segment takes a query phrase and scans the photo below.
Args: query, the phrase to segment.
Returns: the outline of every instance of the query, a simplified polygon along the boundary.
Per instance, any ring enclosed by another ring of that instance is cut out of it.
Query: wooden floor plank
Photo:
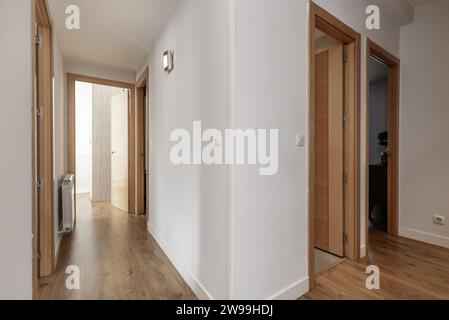
[[[367,257],[357,262],[347,260],[328,271],[316,277],[316,286],[300,299],[307,300],[429,300],[434,299],[449,300],[449,249],[439,247],[405,238],[392,236],[373,229],[370,233],[370,249]],[[367,290],[365,284],[367,277],[365,270],[368,265],[376,265],[380,268],[381,290]]]
[[[77,226],[75,232],[65,237],[62,243],[59,260],[56,272],[52,276],[39,279],[39,300],[150,300],[154,299],[163,300],[174,300],[197,299],[193,293],[147,230],[145,220],[140,216],[128,215],[106,203],[91,203],[86,195],[78,196],[78,213]],[[67,290],[65,286],[66,277],[65,270],[68,265],[75,265],[80,268],[81,276],[81,290]]]
[[[147,230],[145,220],[141,217],[126,214],[106,203],[91,204],[88,198],[78,198],[78,224],[74,233],[66,236],[62,243],[56,274],[39,280],[39,298],[45,300],[108,299],[116,300],[185,299],[197,299],[193,293]],[[392,236],[373,230],[370,234],[370,249],[367,257],[357,262],[346,260],[316,278],[316,286],[300,299],[309,300],[387,300],[410,299],[415,300],[438,299],[449,299],[449,250],[413,240]],[[65,285],[66,277],[65,270],[68,265],[78,265],[81,271],[81,290],[66,290]],[[365,270],[368,265],[377,265],[381,272],[381,290],[369,290],[365,288],[366,275]]]

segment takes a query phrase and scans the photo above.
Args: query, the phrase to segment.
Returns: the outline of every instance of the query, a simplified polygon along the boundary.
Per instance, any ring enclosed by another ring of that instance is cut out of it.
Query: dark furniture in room
[[[388,219],[387,210],[387,193],[388,171],[388,166],[383,164],[377,165],[370,165],[369,171],[369,200],[370,198],[369,207],[369,218],[374,227],[387,232],[387,223]]]

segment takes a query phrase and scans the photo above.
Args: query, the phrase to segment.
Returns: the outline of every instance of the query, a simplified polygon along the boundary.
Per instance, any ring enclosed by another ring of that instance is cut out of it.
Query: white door
[[[111,102],[111,205],[126,212],[129,210],[128,205],[128,91],[126,90],[121,93],[112,97]]]

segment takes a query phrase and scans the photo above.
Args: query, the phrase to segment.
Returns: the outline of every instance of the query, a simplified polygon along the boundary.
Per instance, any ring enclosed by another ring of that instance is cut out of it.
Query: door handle
[[[385,157],[384,156],[388,158],[389,158],[393,155],[392,154],[390,150],[386,150],[381,153],[381,157]]]

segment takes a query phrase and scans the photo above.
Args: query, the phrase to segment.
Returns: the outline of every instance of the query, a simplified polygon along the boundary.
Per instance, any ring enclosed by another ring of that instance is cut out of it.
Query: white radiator
[[[74,182],[75,178],[74,175],[64,175],[62,183],[62,194],[63,228],[62,232],[68,233],[73,231],[75,222],[75,197]]]

